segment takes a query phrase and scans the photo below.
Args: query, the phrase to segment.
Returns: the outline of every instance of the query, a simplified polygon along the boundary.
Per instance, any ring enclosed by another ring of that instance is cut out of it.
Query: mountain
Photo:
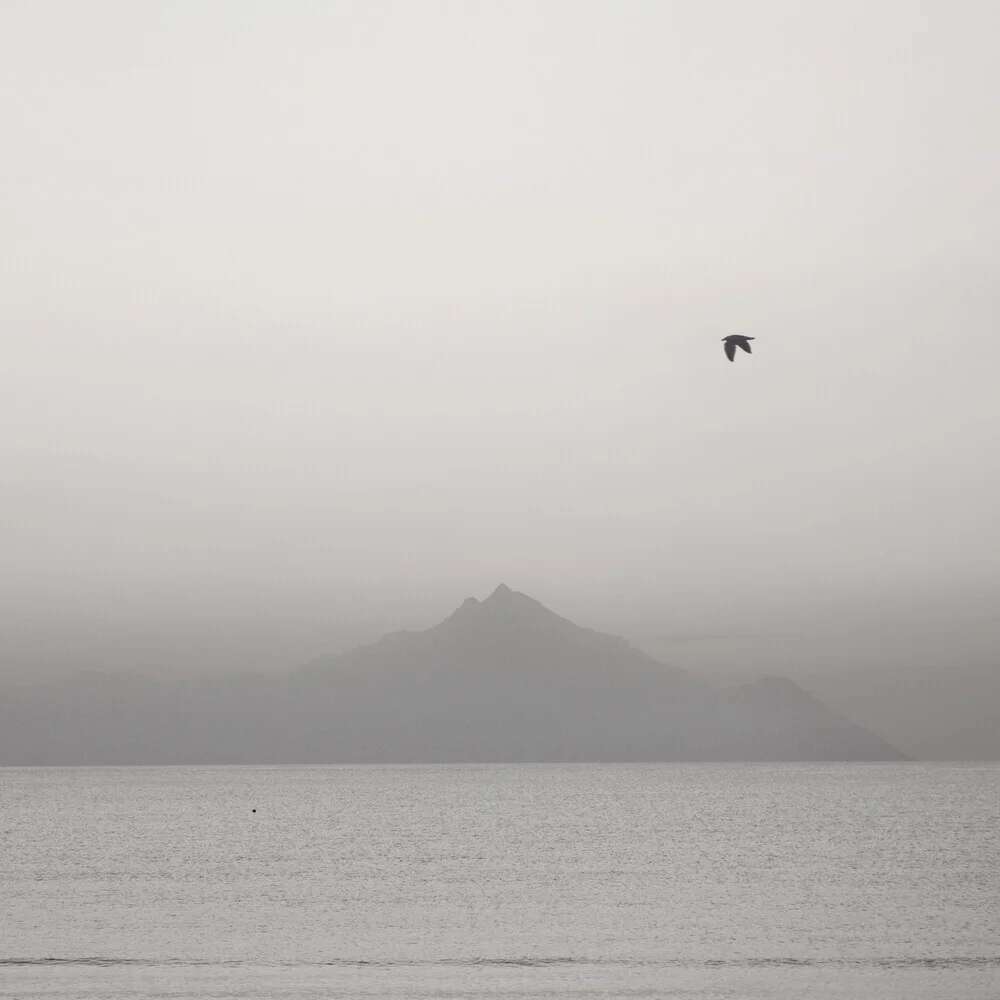
[[[244,675],[165,684],[134,674],[81,674],[54,684],[8,688],[0,693],[0,764],[291,763],[562,761],[833,760],[900,760],[905,755],[786,680],[771,678],[721,691],[628,645],[624,640],[577,626],[503,584],[483,603],[469,597],[450,617],[428,631],[395,633],[338,657],[317,661],[282,678]]]
[[[676,664],[716,686],[744,683],[766,671],[788,677],[832,708],[880,735],[906,754],[921,760],[1000,761],[1000,618],[957,621],[846,623],[840,628],[781,635],[645,637],[634,643],[651,656]]]

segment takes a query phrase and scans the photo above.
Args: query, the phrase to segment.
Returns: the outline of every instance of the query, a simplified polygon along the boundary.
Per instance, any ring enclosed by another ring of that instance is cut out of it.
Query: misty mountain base
[[[86,672],[55,683],[4,688],[0,694],[0,765],[441,763],[448,762],[808,761],[905,760],[906,756],[787,680],[772,677],[722,690],[636,650],[622,639],[577,626],[502,584],[484,603],[470,597],[447,620],[423,632],[397,632],[338,657],[315,662],[281,677],[246,674],[164,683],[133,673]]]

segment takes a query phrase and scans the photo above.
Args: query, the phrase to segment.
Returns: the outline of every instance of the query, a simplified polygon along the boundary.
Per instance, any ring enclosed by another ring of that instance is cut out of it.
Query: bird
[[[731,362],[734,361],[736,348],[739,347],[748,353],[751,353],[751,346],[748,342],[756,338],[743,335],[730,335],[722,339],[725,345],[724,348],[726,355]]]

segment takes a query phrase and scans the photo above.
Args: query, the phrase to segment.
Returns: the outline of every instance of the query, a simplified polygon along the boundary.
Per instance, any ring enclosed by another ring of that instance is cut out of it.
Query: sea
[[[355,767],[0,768],[0,998],[450,998],[585,998],[995,1000],[1000,996],[1000,765],[910,764],[542,765]]]

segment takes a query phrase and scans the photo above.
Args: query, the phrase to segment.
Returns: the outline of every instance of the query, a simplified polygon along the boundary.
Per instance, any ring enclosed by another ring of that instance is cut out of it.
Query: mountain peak
[[[491,616],[500,615],[508,616],[513,615],[523,616],[524,615],[557,621],[563,621],[561,617],[552,612],[537,600],[521,592],[512,590],[502,582],[480,606],[486,612]]]
[[[501,583],[486,599],[481,602],[472,597],[467,598],[438,628],[445,632],[452,631],[457,627],[463,632],[485,628],[507,627],[516,623],[518,628],[528,627],[532,629],[576,630],[576,626],[552,612],[536,600]]]
[[[520,592],[513,590],[501,583],[483,603],[483,607],[490,607],[507,608],[517,606],[532,606],[543,607],[539,602]]]

